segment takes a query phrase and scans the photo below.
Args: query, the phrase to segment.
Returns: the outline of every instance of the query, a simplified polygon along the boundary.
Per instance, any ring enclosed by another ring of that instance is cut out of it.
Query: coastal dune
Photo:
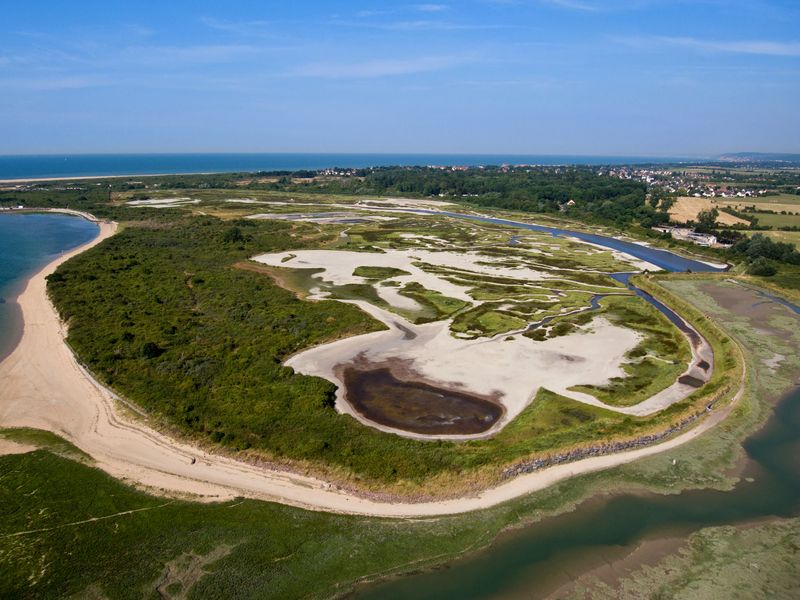
[[[64,261],[114,235],[116,224],[100,222],[100,233],[95,240],[59,257],[33,276],[17,300],[22,310],[24,329],[20,343],[0,365],[0,428],[29,427],[51,431],[65,438],[92,457],[97,467],[115,477],[158,493],[184,496],[203,501],[220,501],[242,496],[283,503],[309,509],[388,517],[415,517],[462,513],[486,508],[541,489],[575,475],[605,469],[668,450],[696,438],[726,417],[732,406],[716,411],[694,428],[663,443],[616,454],[594,457],[522,475],[472,496],[440,501],[413,503],[382,502],[341,491],[318,479],[259,467],[208,453],[159,433],[144,423],[129,416],[130,412],[114,394],[95,381],[76,359],[64,340],[66,331],[46,293],[46,277]]]

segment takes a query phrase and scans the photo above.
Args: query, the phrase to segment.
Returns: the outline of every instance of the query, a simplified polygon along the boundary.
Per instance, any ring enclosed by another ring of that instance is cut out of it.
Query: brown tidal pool
[[[486,399],[457,391],[442,388],[420,381],[406,381],[396,378],[388,367],[376,368],[368,370],[346,367],[341,374],[345,384],[347,400],[361,415],[379,424],[414,433],[434,435],[461,435],[482,433],[490,429],[503,414],[504,410],[499,404]]]

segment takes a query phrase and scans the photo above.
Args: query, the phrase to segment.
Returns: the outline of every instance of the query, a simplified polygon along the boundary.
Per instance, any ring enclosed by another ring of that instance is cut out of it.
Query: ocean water
[[[66,155],[0,155],[0,180],[7,179],[96,176],[222,172],[241,172],[316,169],[335,167],[352,168],[378,166],[393,166],[462,165],[468,166],[516,164],[559,165],[568,164],[585,165],[644,164],[687,162],[687,158],[665,157],[551,155],[436,154],[342,154],[286,153],[199,153],[195,154],[88,154]]]
[[[27,278],[63,252],[74,248],[93,239],[99,232],[98,225],[79,217],[57,214],[0,214],[0,357],[5,356],[17,343],[21,329],[21,316],[19,308],[14,299],[23,287]]]

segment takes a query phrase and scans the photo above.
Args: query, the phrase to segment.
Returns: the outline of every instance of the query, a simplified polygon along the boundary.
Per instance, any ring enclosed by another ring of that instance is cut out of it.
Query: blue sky
[[[253,2],[48,1],[6,2],[0,20],[0,153],[243,151],[527,153],[568,154],[702,155],[733,151],[800,152],[800,4],[795,0],[469,0],[457,2]]]

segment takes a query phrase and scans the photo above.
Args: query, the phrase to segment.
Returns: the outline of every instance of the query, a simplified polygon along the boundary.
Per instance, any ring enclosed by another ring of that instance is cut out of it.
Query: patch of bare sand
[[[28,453],[37,449],[35,445],[26,444],[10,440],[0,437],[0,456],[7,455]]]
[[[626,376],[621,366],[628,351],[637,345],[641,337],[632,330],[616,326],[601,318],[588,331],[538,342],[520,335],[470,340],[458,339],[450,334],[448,321],[416,325],[368,303],[355,301],[361,309],[387,325],[386,330],[348,338],[313,348],[293,356],[285,364],[302,373],[323,377],[337,384],[337,411],[351,415],[363,423],[386,431],[413,438],[463,440],[489,437],[504,427],[524,409],[542,387],[579,401],[623,413],[632,412],[636,407],[619,408],[607,406],[592,396],[569,390],[572,386],[587,382],[591,385],[604,385],[613,377]],[[481,396],[497,398],[506,410],[505,415],[487,432],[469,435],[421,435],[376,424],[354,410],[346,398],[345,386],[339,375],[338,366],[359,361],[379,364],[396,362],[409,365],[419,378],[435,385]]]

